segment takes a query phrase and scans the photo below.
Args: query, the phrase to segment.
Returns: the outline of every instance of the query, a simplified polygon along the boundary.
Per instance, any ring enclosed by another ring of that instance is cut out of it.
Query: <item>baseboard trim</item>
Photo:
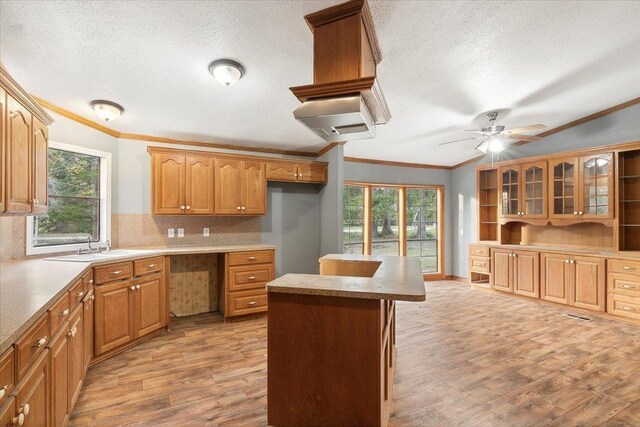
[[[469,282],[469,280],[468,278],[454,275],[447,275],[443,278],[446,280],[452,280],[462,282]]]

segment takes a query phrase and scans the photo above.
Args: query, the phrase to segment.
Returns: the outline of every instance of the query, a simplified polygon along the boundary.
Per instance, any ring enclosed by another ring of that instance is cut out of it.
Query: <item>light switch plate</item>
[[[181,238],[184,237],[184,229],[182,228],[178,228],[177,231],[177,237]]]
[[[175,233],[173,228],[169,228],[168,231],[168,238],[173,238],[175,237]]]
[[[203,228],[203,236],[208,237],[210,234],[209,228]]]

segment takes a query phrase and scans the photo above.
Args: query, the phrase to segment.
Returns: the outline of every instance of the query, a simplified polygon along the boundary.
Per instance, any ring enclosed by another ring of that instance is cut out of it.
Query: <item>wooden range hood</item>
[[[381,55],[367,0],[353,0],[304,16],[313,34],[314,40],[314,84],[289,88],[301,103],[312,99],[327,98],[360,94],[367,106],[375,124],[384,124],[390,120],[391,115],[382,92],[376,78],[376,68],[381,59]]]

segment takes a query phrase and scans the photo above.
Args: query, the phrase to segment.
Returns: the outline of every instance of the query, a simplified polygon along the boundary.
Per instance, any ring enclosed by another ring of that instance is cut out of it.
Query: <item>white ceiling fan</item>
[[[480,134],[479,136],[440,143],[439,145],[445,145],[458,142],[476,140],[481,140],[480,144],[476,146],[476,149],[486,154],[489,150],[492,153],[499,153],[505,150],[509,142],[514,141],[532,141],[540,139],[542,137],[530,135],[522,135],[525,133],[546,128],[546,126],[541,124],[535,124],[506,130],[505,126],[495,124],[498,114],[497,112],[490,112],[486,114],[490,124],[489,126],[480,130],[465,130],[469,132]]]

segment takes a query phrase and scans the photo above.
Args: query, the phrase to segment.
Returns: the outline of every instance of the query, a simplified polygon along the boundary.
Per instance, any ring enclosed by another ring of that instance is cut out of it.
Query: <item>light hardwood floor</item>
[[[390,424],[394,426],[588,426],[592,425],[640,426],[640,326],[595,317],[589,322],[566,317],[567,308],[482,292],[456,282],[429,282],[427,286],[427,302],[398,304],[398,358]],[[95,425],[266,425],[266,317],[224,324],[216,313],[173,320],[172,331],[91,368],[71,419],[70,426]]]

